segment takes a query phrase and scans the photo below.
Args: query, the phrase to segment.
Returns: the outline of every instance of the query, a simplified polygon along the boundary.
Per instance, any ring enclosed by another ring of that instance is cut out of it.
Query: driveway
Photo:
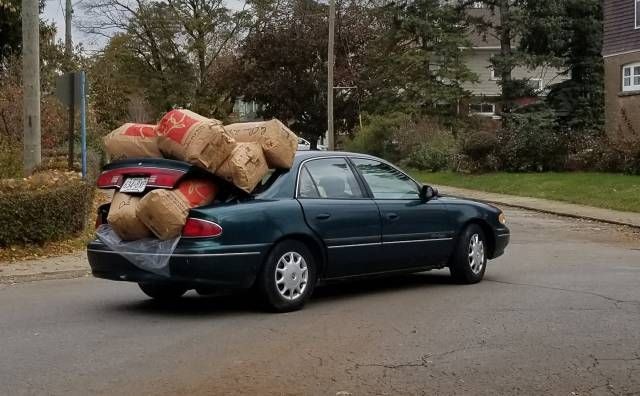
[[[618,227],[552,216],[521,210],[506,210],[514,238],[507,254],[489,265],[485,281],[475,286],[452,285],[445,271],[321,287],[303,311],[279,315],[262,313],[244,296],[199,297],[194,294],[171,306],[160,306],[144,298],[135,285],[85,278],[0,285],[0,394],[226,394],[310,394],[314,395],[415,394],[552,394],[557,395],[640,394],[640,236]]]

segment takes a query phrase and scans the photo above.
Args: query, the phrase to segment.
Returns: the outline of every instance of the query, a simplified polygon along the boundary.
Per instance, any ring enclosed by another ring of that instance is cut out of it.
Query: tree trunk
[[[196,88],[195,97],[197,102],[201,102],[203,97],[205,96],[207,74],[206,53],[205,35],[204,32],[199,32],[198,38],[198,42],[196,43],[198,63],[199,76]],[[197,107],[201,103],[196,103]],[[206,109],[208,113],[211,109]]]

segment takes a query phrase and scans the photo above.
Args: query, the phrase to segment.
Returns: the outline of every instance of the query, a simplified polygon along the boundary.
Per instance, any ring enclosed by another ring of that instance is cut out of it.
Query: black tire
[[[276,312],[290,312],[302,308],[313,292],[317,278],[316,260],[307,246],[302,242],[291,240],[287,240],[279,243],[275,246],[267,258],[257,279],[256,286],[263,303],[269,310]],[[304,273],[303,264],[306,265],[306,280],[304,280]],[[295,266],[298,256],[302,259],[299,264]],[[298,287],[287,288],[297,283]],[[283,283],[278,282],[279,275]],[[287,266],[287,262],[291,263],[292,267]],[[280,264],[283,259],[284,263]]]
[[[487,264],[487,241],[484,233],[481,227],[476,224],[469,224],[462,232],[458,240],[449,264],[450,273],[454,280],[460,283],[467,284],[474,284],[479,282],[483,279]],[[472,256],[472,241],[480,242],[482,247],[482,260],[479,259],[480,255],[478,254]]]
[[[138,283],[139,286],[143,293],[152,298],[159,301],[167,301],[176,300],[183,296],[188,289],[185,287],[176,284],[168,283]]]

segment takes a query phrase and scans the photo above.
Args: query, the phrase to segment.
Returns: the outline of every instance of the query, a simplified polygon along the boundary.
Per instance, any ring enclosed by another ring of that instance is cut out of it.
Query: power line
[[[62,12],[63,17],[67,18],[66,17],[66,13],[62,4],[61,0],[58,0],[61,12]]]

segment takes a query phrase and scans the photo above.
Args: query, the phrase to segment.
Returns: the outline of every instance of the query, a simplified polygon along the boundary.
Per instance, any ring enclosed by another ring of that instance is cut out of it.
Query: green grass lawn
[[[464,188],[515,195],[550,199],[598,207],[627,211],[640,212],[640,176],[603,173],[493,173],[477,175],[468,175],[449,172],[413,172],[414,176],[423,183]]]

